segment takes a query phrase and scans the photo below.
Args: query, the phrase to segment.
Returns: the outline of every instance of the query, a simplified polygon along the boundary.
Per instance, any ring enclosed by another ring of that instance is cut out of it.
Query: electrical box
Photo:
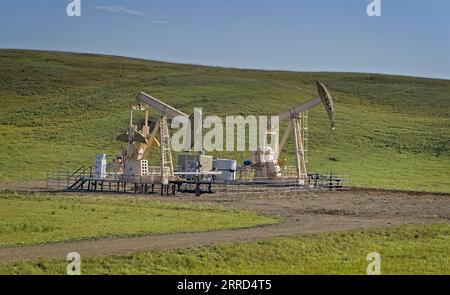
[[[148,160],[139,160],[133,161],[134,160],[129,160],[124,162],[124,170],[123,175],[130,178],[135,177],[147,176],[149,171],[149,169]]]
[[[211,172],[213,169],[213,157],[199,154],[198,155],[192,154],[179,154],[178,157],[178,165],[180,168],[180,172]],[[193,176],[186,176],[187,179],[194,178]]]
[[[106,165],[107,167],[106,158],[106,154],[98,154],[97,153],[96,158],[94,165],[94,177],[103,179],[106,178],[107,174],[106,173]]]
[[[222,173],[219,175],[214,176],[216,181],[221,181],[225,182],[230,181],[235,181],[236,179],[237,162],[236,160],[226,159],[215,159],[213,162],[213,170],[217,171]]]

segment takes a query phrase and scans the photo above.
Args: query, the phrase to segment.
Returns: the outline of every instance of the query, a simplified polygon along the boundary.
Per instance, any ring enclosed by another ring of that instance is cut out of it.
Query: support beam
[[[292,124],[293,121],[291,120],[288,125],[287,129],[286,129],[281,141],[278,147],[278,149],[276,153],[277,160],[286,143],[292,130]]]
[[[306,181],[307,177],[307,172],[305,156],[305,152],[303,144],[302,136],[302,132],[301,119],[296,117],[291,120],[294,126],[294,132],[295,154],[296,165],[297,183],[299,185],[304,185]]]
[[[296,116],[301,113],[312,108],[313,107],[321,103],[322,103],[322,101],[321,97],[317,97],[317,98],[311,100],[305,103],[295,107],[286,112],[279,115],[279,118],[280,122]]]
[[[294,151],[296,166],[297,184],[300,185],[301,183],[300,184],[301,169],[299,153],[300,147],[300,143],[299,139],[297,135],[299,131],[298,129],[298,125],[296,124],[295,119],[291,119],[293,120],[291,121],[294,126]]]
[[[146,158],[147,155],[154,141],[155,142],[156,142],[158,147],[161,147],[159,142],[157,141],[156,136],[160,128],[160,122],[159,119],[156,123],[154,128],[152,132],[148,141],[148,143],[143,153],[143,154],[142,158]]]
[[[160,143],[161,165],[161,183],[164,185],[168,185],[170,181],[174,179],[174,170],[172,157],[170,141],[170,137],[167,119],[167,117],[164,113],[160,118],[160,131],[161,139]]]

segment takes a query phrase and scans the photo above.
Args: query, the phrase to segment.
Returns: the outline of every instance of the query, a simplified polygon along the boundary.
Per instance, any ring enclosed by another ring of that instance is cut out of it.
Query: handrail
[[[78,173],[78,175],[82,174],[80,172],[79,174],[80,170],[84,169],[84,172],[86,168],[85,166],[81,166],[79,169],[74,172],[68,177],[69,179],[73,177]]]
[[[74,183],[78,183],[79,180],[86,177],[86,173],[89,168],[89,177],[92,177],[92,168],[91,166],[87,167],[86,166],[82,166],[74,172],[69,176],[67,177],[68,187],[69,185],[69,181],[72,179],[74,179]]]

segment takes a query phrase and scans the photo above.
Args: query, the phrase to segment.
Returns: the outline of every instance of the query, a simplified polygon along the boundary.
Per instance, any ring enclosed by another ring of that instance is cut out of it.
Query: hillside
[[[110,56],[14,50],[0,50],[0,181],[14,181],[45,178],[46,171],[58,169],[77,169],[80,165],[92,163],[97,152],[104,152],[112,156],[125,146],[114,139],[127,129],[128,109],[138,91],[144,91],[162,99],[189,114],[193,113],[193,108],[201,106],[206,114],[229,115],[270,115],[285,111],[288,107],[315,96],[315,80],[323,81],[335,97],[337,125],[335,135],[331,134],[325,113],[321,107],[310,112],[310,171],[350,173],[354,186],[450,192],[450,81],[419,78],[365,74],[339,73],[306,73],[242,70],[172,64]],[[243,160],[248,154],[229,153],[224,155]],[[292,142],[285,149],[285,157],[291,159]],[[151,154],[150,162],[155,162],[156,154]]]

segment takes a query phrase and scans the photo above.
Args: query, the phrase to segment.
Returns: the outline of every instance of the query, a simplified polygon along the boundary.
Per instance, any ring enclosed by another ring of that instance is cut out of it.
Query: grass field
[[[116,141],[116,137],[127,131],[128,109],[138,91],[146,91],[190,115],[195,107],[202,107],[205,115],[274,115],[316,95],[315,80],[325,82],[335,99],[337,125],[335,134],[331,134],[324,110],[320,106],[310,112],[309,171],[350,174],[353,186],[424,191],[450,192],[450,81],[409,77],[348,73],[306,73],[244,70],[174,64],[110,56],[17,50],[0,50],[0,182],[15,182],[44,179],[48,170],[75,169],[82,165],[92,165],[96,154],[103,151],[111,158],[124,148],[124,143]],[[252,243],[240,243],[194,249],[145,252],[101,258],[82,258],[82,272],[86,274],[364,274],[367,266],[366,256],[370,252],[379,252],[382,257],[382,273],[387,274],[450,274],[450,224],[405,226],[393,228],[267,239]],[[0,193],[0,247],[118,236],[132,236],[156,233],[191,232],[247,227],[276,223],[278,219],[247,211],[230,210],[221,207],[153,201],[138,197],[126,197]],[[64,274],[66,267],[64,261],[34,261],[0,266],[0,274]],[[289,141],[281,157],[289,159],[287,165],[293,165],[293,142]],[[241,162],[247,157],[247,153],[223,152],[214,155],[234,158]],[[150,165],[157,165],[159,161],[158,150],[149,154]]]
[[[251,227],[263,224],[269,224],[278,222],[275,218],[260,215],[254,212],[233,210],[215,206],[207,206],[188,203],[176,203],[152,201],[140,198],[93,196],[85,195],[61,196],[38,194],[33,195],[0,193],[0,247],[31,244],[120,236],[134,236],[146,234],[182,232],[196,232],[234,228]]]
[[[365,259],[370,252],[378,252],[381,256],[381,274],[450,274],[450,261],[448,255],[450,248],[450,224],[440,225],[418,225],[376,230],[356,231],[282,238],[275,238],[253,243],[242,243],[213,247],[206,247],[188,250],[143,252],[130,255],[101,258],[82,258],[81,269],[83,274],[365,274],[368,263]],[[66,263],[61,261],[38,261],[5,265],[0,265],[0,274],[65,274]]]
[[[96,153],[105,152],[110,158],[125,146],[114,139],[126,130],[129,107],[138,91],[146,91],[191,115],[194,107],[203,107],[205,115],[273,115],[315,96],[315,80],[323,81],[335,97],[337,123],[335,135],[331,135],[324,110],[319,107],[310,112],[310,171],[344,173],[352,175],[352,186],[450,192],[450,81],[407,77],[344,73],[305,73],[241,70],[173,64],[108,56],[13,50],[0,50],[0,181],[14,181],[44,178],[46,171],[61,168],[77,169],[81,165],[92,164]],[[289,142],[282,157],[288,158],[288,165],[293,165],[292,157],[293,143]],[[232,157],[242,161],[247,153],[222,153],[221,156]],[[150,162],[153,166],[159,159],[157,152],[150,154]]]

